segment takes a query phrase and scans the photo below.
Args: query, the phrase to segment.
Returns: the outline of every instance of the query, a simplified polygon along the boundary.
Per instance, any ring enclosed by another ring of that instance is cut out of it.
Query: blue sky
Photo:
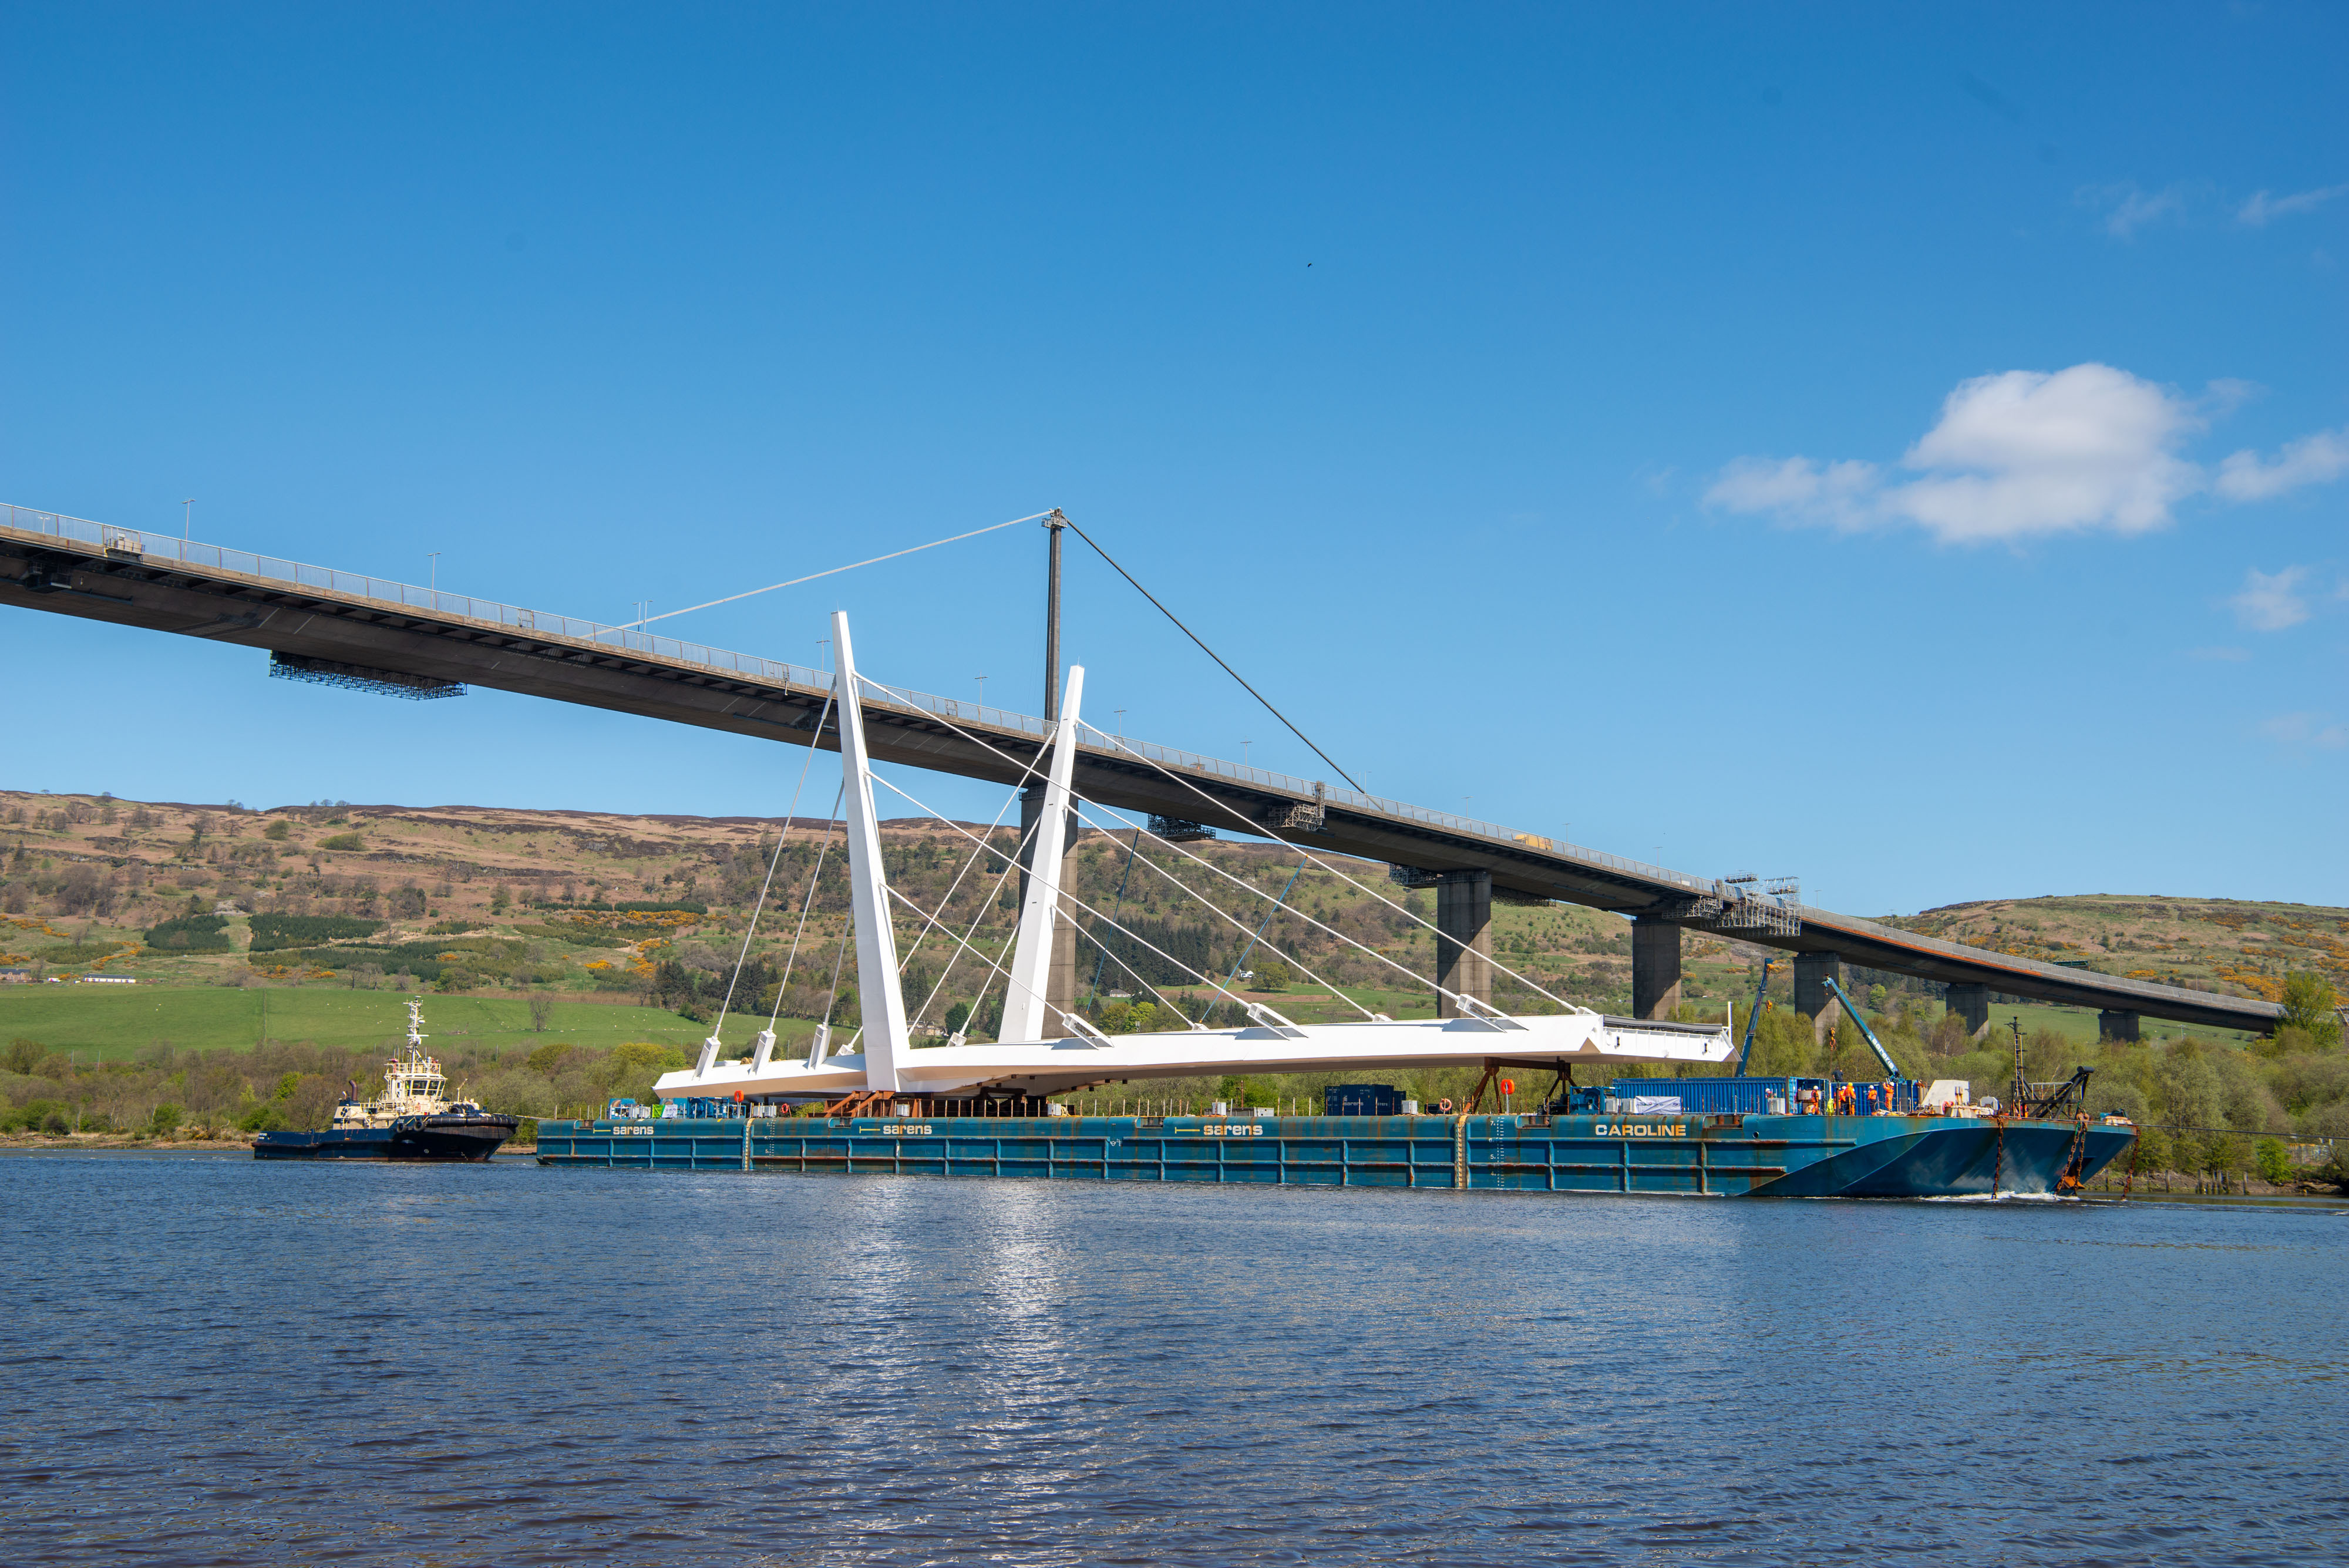
[[[0,195],[12,220],[0,297],[0,500],[164,530],[262,551],[421,581],[547,609],[619,621],[1058,504],[1105,543],[1371,789],[1704,872],[1799,873],[1813,901],[1865,913],[2003,895],[2123,890],[2348,903],[2349,385],[2342,266],[2349,258],[2349,12],[2330,5],[1892,7],[591,7],[13,5],[0,23]],[[19,706],[0,775],[11,786],[265,805],[320,797],[729,814],[782,810],[796,770],[774,746],[502,695],[410,705],[265,680],[264,655],[0,607],[0,653]],[[1040,684],[1041,535],[1025,528],[667,624],[714,644],[811,662],[835,605],[852,611],[865,666],[894,681],[1034,710]],[[1327,770],[1075,545],[1066,651],[1089,668],[1088,711],[1154,740],[1319,776]],[[995,809],[972,785],[907,782],[965,812]]]

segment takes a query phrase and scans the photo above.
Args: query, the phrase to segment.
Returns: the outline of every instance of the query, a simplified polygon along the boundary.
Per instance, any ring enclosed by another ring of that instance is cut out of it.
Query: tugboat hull
[[[341,1130],[269,1132],[255,1137],[253,1147],[256,1159],[487,1161],[519,1126],[516,1117],[493,1114],[408,1116],[384,1127]]]

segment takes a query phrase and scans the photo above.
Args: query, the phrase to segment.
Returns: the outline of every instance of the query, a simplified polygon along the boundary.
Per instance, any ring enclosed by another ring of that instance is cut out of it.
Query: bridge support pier
[[[1073,1009],[1077,1000],[1077,934],[1071,908],[1064,898],[1054,922],[1051,953],[1045,989],[1047,1006],[1057,1011],[1045,1025],[1048,1036],[1058,1037],[1066,1032],[1057,1013]],[[1019,898],[1025,904],[1036,828],[1042,817],[1045,785],[1038,782],[1021,791]],[[1071,887],[1079,867],[1074,850],[1081,829],[1075,810],[1070,811],[1063,840],[1066,848],[1061,872],[1061,886],[1064,891]]]
[[[1490,872],[1483,870],[1444,871],[1436,885],[1436,951],[1437,1017],[1461,1017],[1461,1010],[1445,992],[1463,994],[1489,1004],[1492,993],[1491,932],[1492,886]]]
[[[2140,1038],[2140,1016],[2137,1012],[2122,1010],[2103,1010],[2098,1014],[2099,1040],[2136,1042]]]
[[[1990,1020],[1990,989],[1985,983],[1951,983],[1946,987],[1945,1006],[1947,1012],[1962,1017],[1970,1035],[1979,1036],[1987,1029]]]
[[[1832,952],[1797,953],[1795,961],[1794,1005],[1796,1012],[1816,1021],[1825,1018],[1837,1004],[1827,986],[1830,980],[1840,985],[1844,979],[1841,957]]]
[[[1682,928],[1678,923],[1655,916],[1639,915],[1632,920],[1632,1014],[1639,1019],[1671,1021],[1679,1003],[1682,981]]]

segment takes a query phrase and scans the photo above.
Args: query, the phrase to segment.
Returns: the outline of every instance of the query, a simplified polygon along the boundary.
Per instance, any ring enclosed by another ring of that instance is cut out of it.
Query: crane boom
[[[1901,1075],[1896,1064],[1838,982],[1832,976],[1825,977],[1825,982],[1855,1023],[1889,1077],[1897,1079]]]
[[[1775,963],[1775,958],[1765,958],[1735,1070],[1735,1076],[1744,1076],[1760,1015],[1764,1002],[1770,971]]]

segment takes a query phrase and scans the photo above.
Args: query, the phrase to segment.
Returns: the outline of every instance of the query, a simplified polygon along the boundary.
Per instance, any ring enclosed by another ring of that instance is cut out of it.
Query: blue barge
[[[619,1168],[1224,1183],[1661,1195],[1890,1198],[2054,1194],[2075,1189],[2130,1148],[2136,1128],[2093,1119],[2035,1121],[1934,1115],[1467,1115],[1464,1116],[666,1116],[652,1120],[541,1121],[536,1155],[541,1165]]]

